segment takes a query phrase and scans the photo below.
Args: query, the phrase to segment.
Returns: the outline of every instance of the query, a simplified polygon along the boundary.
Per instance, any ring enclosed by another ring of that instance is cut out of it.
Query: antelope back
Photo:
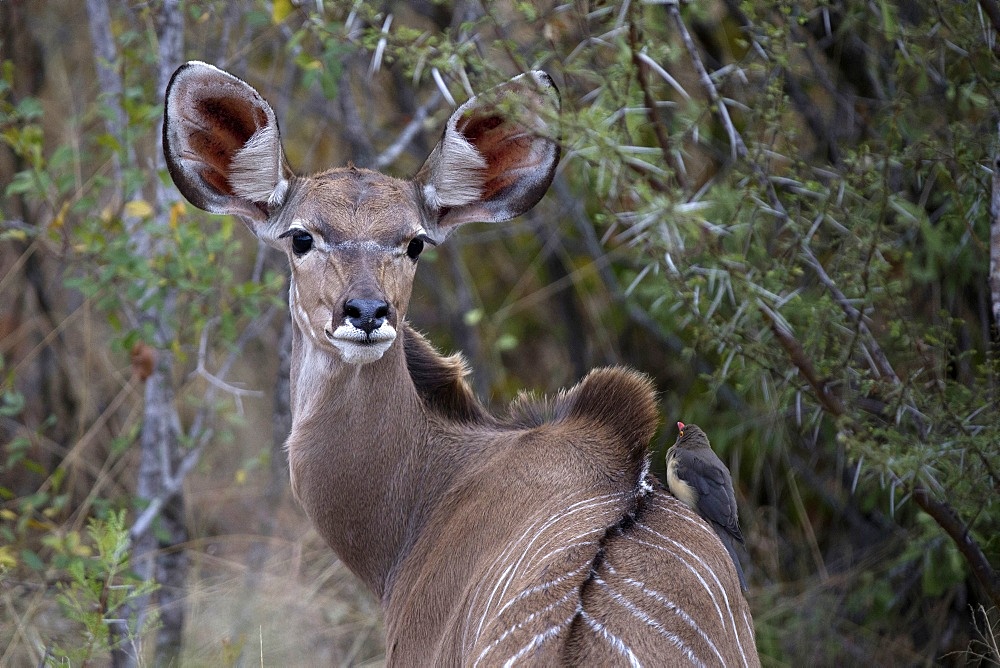
[[[167,89],[164,129],[164,149],[170,174],[186,199],[209,212],[239,215],[257,237],[287,253],[292,275],[290,298],[295,324],[314,346],[336,354],[352,365],[377,361],[394,343],[408,303],[417,260],[425,244],[441,242],[457,225],[472,221],[499,222],[508,220],[533,207],[550,185],[560,153],[548,123],[558,114],[559,96],[549,77],[541,71],[523,75],[463,104],[449,118],[443,136],[415,177],[408,181],[353,167],[333,169],[306,178],[293,175],[284,158],[277,120],[271,107],[252,87],[234,76],[205,63],[189,62],[176,71]]]
[[[592,371],[581,383],[550,401],[522,397],[513,405],[510,418],[487,430],[468,429],[472,439],[489,438],[490,444],[443,501],[429,523],[435,529],[422,535],[401,567],[386,608],[386,621],[392,643],[388,660],[417,665],[659,665],[758,666],[751,617],[732,563],[714,531],[685,505],[667,493],[650,473],[647,446],[659,419],[650,380],[635,372],[614,367]],[[426,593],[449,603],[440,607],[450,616],[436,618]]]

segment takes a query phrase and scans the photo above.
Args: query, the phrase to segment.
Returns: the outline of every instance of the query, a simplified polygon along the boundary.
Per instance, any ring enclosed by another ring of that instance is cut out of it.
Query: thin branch
[[[638,17],[634,17],[629,23],[629,37],[630,49],[633,63],[637,71],[637,79],[643,94],[647,117],[656,137],[665,163],[670,165],[680,187],[686,192],[689,188],[685,175],[687,171],[677,164],[670,143],[670,139],[662,122],[657,112],[656,98],[654,97],[648,81],[648,73],[651,61],[655,66],[655,61],[640,52],[641,35],[636,21]],[[674,79],[664,72],[669,82]],[[686,92],[681,88],[681,92],[686,96]]]
[[[380,170],[384,169],[396,161],[399,156],[422,130],[425,122],[429,115],[431,109],[437,106],[443,98],[440,91],[436,89],[430,98],[413,113],[413,117],[400,133],[398,137],[375,158],[375,168]]]
[[[803,376],[827,412],[836,417],[842,417],[846,412],[846,408],[839,397],[830,392],[825,381],[821,379],[802,347],[782,319],[769,307],[764,303],[758,300],[758,306],[767,319],[773,333],[793,364]]]
[[[730,140],[731,156],[732,161],[746,157],[748,150],[742,138],[734,126],[725,103],[706,69],[696,46],[680,14],[679,6],[675,3],[667,5],[667,11],[673,19],[676,25],[702,86],[716,110],[719,118]]]
[[[252,321],[243,331],[231,347],[227,356],[214,375],[218,379],[224,382],[233,366],[249,342],[258,336],[271,321],[275,314],[281,307],[272,306],[266,313]],[[204,425],[213,409],[213,405],[218,391],[226,388],[219,388],[217,384],[212,383],[205,393],[199,409],[192,420],[188,432],[189,439],[200,439],[203,432],[209,431]]]
[[[990,229],[990,271],[989,282],[995,330],[997,334],[997,340],[1000,341],[1000,137],[998,137],[997,148],[994,152],[992,170],[992,189],[990,207],[991,224]]]
[[[801,249],[806,261],[813,269],[820,281],[824,285],[847,316],[856,323],[859,332],[867,337],[872,361],[876,371],[881,375],[897,385],[901,382],[884,352],[877,342],[869,329],[862,312],[852,305],[847,297],[825,271],[823,265],[814,254],[809,246],[804,244]]]
[[[913,489],[913,497],[918,506],[931,517],[951,538],[969,565],[973,574],[995,606],[1000,607],[1000,572],[994,569],[979,545],[971,536],[968,528],[948,502],[935,500],[927,489],[920,485],[915,485]]]
[[[221,378],[209,372],[206,365],[207,359],[208,334],[212,322],[210,321],[203,327],[200,339],[196,371],[196,373],[212,385],[220,390],[238,397],[264,397],[264,392],[257,390],[247,390],[231,385]],[[244,333],[251,328],[249,326]]]
[[[994,31],[1000,34],[1000,5],[994,0],[979,0],[979,4],[985,13],[989,18]]]

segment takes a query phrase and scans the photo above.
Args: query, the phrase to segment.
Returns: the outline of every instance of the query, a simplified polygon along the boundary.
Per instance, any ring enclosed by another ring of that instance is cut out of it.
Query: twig
[[[720,120],[730,140],[731,158],[734,161],[745,157],[748,153],[746,145],[733,124],[726,106],[715,85],[705,67],[695,44],[682,18],[677,4],[667,4],[667,11],[673,19],[676,25],[703,88],[717,111]]]
[[[803,244],[802,249],[803,255],[806,261],[813,269],[820,281],[824,285],[847,316],[856,323],[859,332],[867,337],[870,348],[870,354],[876,372],[898,385],[901,382],[884,352],[877,342],[869,329],[862,312],[852,305],[847,297],[829,276],[808,245]]]
[[[264,392],[257,390],[248,390],[236,387],[228,383],[221,378],[208,371],[206,366],[207,354],[208,333],[212,321],[210,320],[203,328],[199,343],[199,347],[196,372],[211,384],[217,388],[238,397],[248,396],[251,397],[264,397]]]
[[[801,345],[777,314],[763,302],[758,299],[758,306],[766,318],[773,333],[793,364],[803,376],[816,395],[827,412],[837,417],[843,416],[846,412],[846,408],[840,398],[828,390],[826,382],[822,380],[804,351]]]
[[[670,165],[680,187],[686,192],[688,188],[685,169],[676,163],[675,156],[671,149],[669,137],[657,112],[656,100],[649,85],[648,78],[648,72],[651,63],[661,71],[661,75],[670,81],[676,82],[650,58],[639,51],[641,38],[637,22],[634,17],[629,23],[629,40],[633,63],[636,68],[638,82],[642,90],[647,117],[656,137],[665,163]],[[686,96],[688,95],[678,85],[676,87]]]
[[[991,295],[991,301],[997,340],[1000,341],[1000,136],[998,136],[997,147],[994,153],[992,168],[992,188],[990,208],[991,225],[990,230],[990,270],[989,283]],[[1000,135],[1000,125],[998,125],[998,135]]]
[[[918,506],[934,519],[937,524],[949,535],[969,565],[973,574],[983,587],[987,595],[996,606],[1000,606],[1000,573],[994,569],[979,545],[971,536],[968,528],[949,504],[934,499],[926,488],[916,484],[913,489],[913,497]]]
[[[396,161],[405,148],[409,145],[423,128],[424,123],[429,115],[431,109],[435,107],[440,103],[443,95],[436,89],[430,98],[422,105],[416,109],[411,120],[404,128],[397,138],[375,158],[375,167],[380,170],[384,169]]]
[[[1000,34],[1000,5],[994,0],[979,0],[979,4],[985,13],[989,18],[994,31]]]
[[[245,328],[231,348],[229,354],[216,372],[215,377],[224,381],[233,365],[239,357],[249,341],[256,337],[271,320],[276,312],[281,308],[272,306],[264,315],[254,320]],[[201,407],[192,420],[188,432],[189,438],[201,438],[202,431],[207,431],[204,425],[212,409],[218,390],[226,388],[219,388],[216,384],[212,384],[207,390],[201,403]],[[262,392],[255,396],[264,396]]]

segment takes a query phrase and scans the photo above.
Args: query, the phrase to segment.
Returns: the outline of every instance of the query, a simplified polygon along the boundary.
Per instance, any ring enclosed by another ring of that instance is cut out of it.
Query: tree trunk
[[[155,533],[151,525],[132,535],[132,568],[145,581],[155,580],[163,586],[157,593],[161,624],[156,643],[156,665],[178,664],[184,616],[181,594],[187,574],[187,559],[180,547],[187,539],[182,488],[175,493],[174,473],[183,457],[180,422],[174,400],[173,377],[173,356],[169,353],[175,297],[171,291],[158,305],[144,309],[137,315],[140,321],[152,324],[155,334],[152,346],[157,350],[156,363],[145,385],[143,424],[140,439],[140,460],[136,496],[141,507],[159,498],[164,507]],[[96,0],[88,0],[87,8],[98,77],[112,112],[106,123],[107,130],[126,148],[125,154],[130,163],[136,159],[125,130],[127,119],[121,100],[122,82],[116,67],[120,60],[111,29],[109,6]],[[141,663],[142,650],[138,640],[149,612],[150,596],[133,598],[118,621],[111,624],[112,664],[117,667],[135,666]],[[159,18],[159,65],[157,95],[162,99],[169,77],[181,61],[183,46],[183,19],[178,0],[165,0]],[[137,254],[152,258],[160,251],[140,221],[128,221]],[[154,182],[155,219],[149,225],[167,225],[169,213],[168,191],[157,178]],[[152,157],[157,172],[166,169],[161,149]],[[125,200],[135,197],[140,193],[120,193]]]

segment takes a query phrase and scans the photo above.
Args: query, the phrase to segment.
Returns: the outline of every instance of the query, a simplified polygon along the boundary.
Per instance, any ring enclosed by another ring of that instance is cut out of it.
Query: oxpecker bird
[[[704,431],[696,425],[678,422],[679,435],[674,445],[668,449],[666,456],[667,474],[667,486],[671,493],[709,522],[730,554],[744,592],[748,590],[744,574],[733,545],[733,539],[744,545],[744,540],[738,522],[738,512],[731,475],[726,466],[714,452]]]

